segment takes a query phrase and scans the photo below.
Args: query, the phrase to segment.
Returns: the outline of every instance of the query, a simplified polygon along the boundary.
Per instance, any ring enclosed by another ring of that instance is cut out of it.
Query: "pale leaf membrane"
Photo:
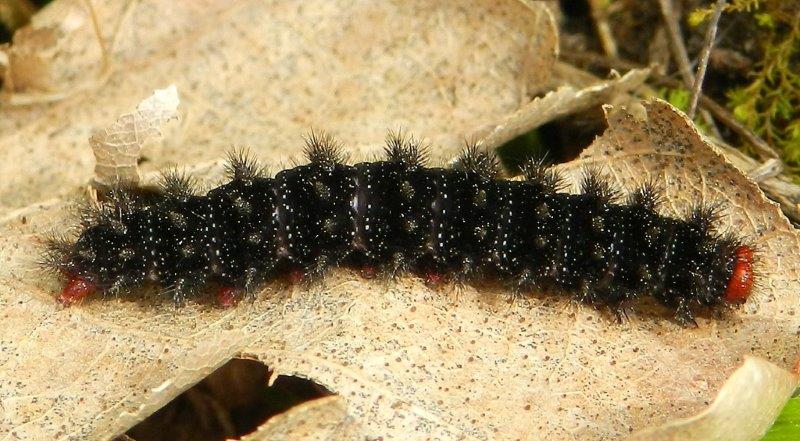
[[[179,104],[179,100],[176,86],[172,85],[164,89],[156,90],[153,95],[142,101],[134,112],[121,115],[115,122],[106,128],[95,132],[89,140],[96,159],[95,174],[96,181],[107,186],[118,184],[133,185],[139,182],[138,162],[142,147],[147,140],[153,137],[161,135],[163,126],[171,120],[178,118],[177,108]]]

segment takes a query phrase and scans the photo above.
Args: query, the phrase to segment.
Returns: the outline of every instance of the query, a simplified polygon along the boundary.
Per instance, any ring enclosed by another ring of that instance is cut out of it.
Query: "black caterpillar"
[[[312,278],[332,266],[347,264],[362,268],[365,273],[415,271],[433,283],[445,277],[463,282],[476,277],[496,277],[520,287],[569,293],[589,303],[610,307],[618,313],[625,302],[648,294],[674,310],[679,321],[692,321],[694,306],[712,307],[746,300],[754,283],[752,249],[732,236],[714,231],[715,209],[697,208],[684,220],[659,215],[656,210],[659,197],[654,185],[646,185],[631,194],[625,204],[596,172],[586,172],[579,194],[562,193],[562,178],[538,161],[524,166],[524,181],[500,179],[496,157],[468,146],[451,169],[424,167],[424,149],[419,142],[392,134],[387,138],[386,160],[346,165],[340,148],[330,137],[311,134],[305,152],[310,163],[287,169],[270,178],[245,153],[232,154],[227,168],[229,182],[202,195],[194,194],[191,179],[176,173],[166,174],[158,190],[116,189],[109,201],[86,215],[78,241],[50,240],[47,261],[69,279],[58,299],[69,305],[95,292],[118,293],[143,284],[157,284],[180,301],[214,285],[221,303],[229,306],[263,282],[279,277]]]

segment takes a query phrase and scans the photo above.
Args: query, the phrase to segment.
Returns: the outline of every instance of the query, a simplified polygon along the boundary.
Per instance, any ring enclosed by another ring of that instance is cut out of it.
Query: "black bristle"
[[[628,204],[634,206],[640,207],[649,211],[656,211],[658,207],[662,202],[662,191],[656,182],[648,182],[632,192],[629,198]]]
[[[388,161],[402,164],[408,167],[417,167],[424,166],[427,161],[427,148],[422,141],[411,136],[406,137],[401,131],[391,131],[387,134],[385,152]]]
[[[710,231],[715,223],[719,220],[720,214],[720,206],[717,204],[702,204],[694,207],[691,211],[687,221],[688,222],[700,231],[706,233]]]
[[[541,189],[544,193],[554,193],[562,190],[565,186],[563,177],[551,166],[547,164],[542,160],[531,159],[522,165],[522,171],[525,179]]]
[[[305,139],[306,143],[304,153],[309,162],[327,167],[331,167],[337,164],[345,162],[346,158],[341,144],[331,135],[326,132],[319,132],[311,130]]]
[[[607,178],[603,176],[601,172],[596,169],[590,168],[585,170],[581,184],[581,192],[586,195],[597,200],[602,204],[606,204],[611,202],[618,198],[618,194],[612,187]]]
[[[69,263],[74,245],[74,241],[62,236],[53,233],[43,238],[44,248],[42,257],[38,263],[45,269],[58,273],[64,271]]]
[[[474,143],[468,143],[454,164],[454,169],[461,170],[474,173],[485,179],[495,179],[499,174],[499,162],[497,158],[494,154],[481,149],[480,146]]]
[[[160,189],[166,196],[181,199],[194,195],[197,187],[195,180],[193,177],[173,169],[167,171],[162,174],[159,184]]]
[[[244,149],[234,149],[228,153],[225,167],[226,175],[230,180],[249,181],[261,177],[265,174],[263,169],[258,163],[250,154],[248,150]],[[194,186],[189,182],[190,187]]]

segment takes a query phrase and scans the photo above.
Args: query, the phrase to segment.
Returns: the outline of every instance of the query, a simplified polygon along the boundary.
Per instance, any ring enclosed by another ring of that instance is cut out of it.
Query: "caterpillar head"
[[[76,242],[61,245],[61,253],[57,260],[53,259],[53,266],[66,277],[67,281],[58,299],[62,304],[69,305],[75,303],[96,292],[107,288],[122,278],[123,265],[119,256],[112,256],[111,253],[124,254],[119,235],[106,224],[102,224],[89,227],[83,231]]]
[[[751,292],[754,283],[753,264],[753,251],[748,245],[741,245],[735,249],[734,254],[733,269],[724,294],[724,299],[730,303],[742,303],[747,300]]]

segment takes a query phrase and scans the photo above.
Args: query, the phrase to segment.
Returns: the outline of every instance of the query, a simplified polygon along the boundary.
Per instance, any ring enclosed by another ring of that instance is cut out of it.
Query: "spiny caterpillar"
[[[177,173],[165,174],[158,190],[115,189],[110,201],[91,211],[83,220],[78,240],[50,239],[46,261],[68,279],[58,299],[68,305],[94,293],[124,293],[137,286],[155,283],[179,302],[213,286],[221,305],[230,306],[264,282],[285,276],[293,280],[313,278],[332,266],[348,265],[363,269],[362,273],[415,271],[431,282],[493,277],[521,288],[570,294],[586,302],[620,312],[624,303],[646,295],[675,310],[677,321],[693,322],[693,309],[746,301],[754,282],[752,249],[733,236],[715,231],[716,210],[698,207],[684,220],[657,214],[658,192],[651,183],[633,192],[624,204],[597,172],[586,172],[578,195],[561,192],[563,181],[555,171],[534,160],[523,167],[524,180],[502,180],[495,156],[468,146],[452,168],[426,168],[424,147],[416,140],[389,134],[385,160],[346,165],[340,146],[328,136],[310,135],[305,151],[309,163],[282,171],[270,178],[245,153],[231,154],[227,170],[229,182],[200,196],[194,193],[191,179]]]

